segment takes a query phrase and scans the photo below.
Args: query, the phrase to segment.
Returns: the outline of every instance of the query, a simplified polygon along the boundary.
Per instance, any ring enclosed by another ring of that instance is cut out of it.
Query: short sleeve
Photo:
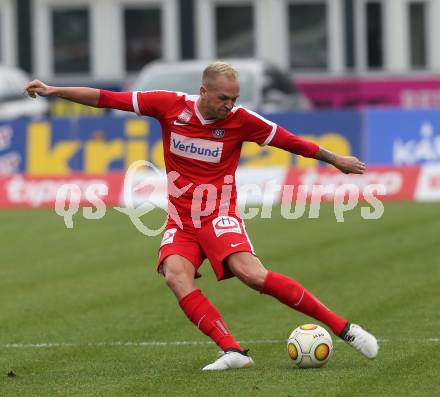
[[[184,94],[170,91],[134,91],[132,94],[132,101],[134,110],[139,116],[144,115],[160,119],[164,118],[168,112],[172,109],[182,96]]]

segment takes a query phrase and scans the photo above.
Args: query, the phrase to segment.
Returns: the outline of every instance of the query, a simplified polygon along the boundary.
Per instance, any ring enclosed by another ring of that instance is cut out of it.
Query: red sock
[[[220,313],[206,297],[202,293],[198,288],[181,299],[179,303],[180,306],[187,316],[204,334],[208,336],[223,350],[230,348],[234,348],[243,351],[243,350],[237,342],[226,326]]]
[[[307,315],[316,319],[329,326],[336,335],[340,335],[347,323],[344,318],[340,317],[330,310],[317,299],[302,285],[296,281],[284,275],[269,271],[265,279],[260,293],[268,294],[276,298],[281,302]]]

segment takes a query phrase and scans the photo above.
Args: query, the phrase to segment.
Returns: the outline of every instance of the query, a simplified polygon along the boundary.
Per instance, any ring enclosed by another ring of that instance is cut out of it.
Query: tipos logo
[[[196,138],[191,138],[172,132],[171,134],[170,151],[175,154],[184,157],[212,163],[219,163],[220,161],[223,148],[223,142],[216,142],[208,140]]]
[[[228,216],[222,216],[215,218],[212,222],[215,233],[217,237],[225,233],[237,233],[242,234],[242,232],[238,220],[232,217]]]

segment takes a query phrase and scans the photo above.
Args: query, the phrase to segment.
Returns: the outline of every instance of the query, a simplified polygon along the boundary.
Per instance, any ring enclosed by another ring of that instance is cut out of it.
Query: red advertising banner
[[[343,174],[331,167],[326,167],[304,170],[281,168],[269,169],[267,175],[255,169],[239,169],[237,175],[237,187],[241,201],[240,190],[255,184],[257,194],[250,195],[246,189],[246,203],[263,204],[264,198],[269,196],[267,189],[272,189],[275,196],[274,203],[297,201],[302,197],[309,201],[315,189],[321,189],[320,198],[324,201],[330,201],[337,197],[345,196],[350,189],[355,190],[359,193],[359,200],[366,199],[365,194],[373,195],[380,200],[397,200],[440,201],[440,165],[428,165],[424,166],[398,167],[379,166],[370,168],[363,175]],[[153,203],[166,205],[166,183],[156,176],[140,173],[124,188],[125,172],[114,172],[99,176],[93,176],[82,174],[74,174],[63,177],[31,177],[25,174],[17,174],[9,176],[0,176],[0,208],[30,208],[53,207],[61,187],[66,191],[66,185],[74,186],[80,205],[93,206],[93,199],[97,197],[107,206],[126,206],[125,197],[129,191],[135,205],[149,201]],[[300,186],[303,193],[298,194]],[[71,200],[68,193],[66,200]],[[150,190],[154,186],[154,193]]]
[[[313,186],[322,186],[326,193],[322,195],[322,199],[329,201],[333,199],[338,190],[344,194],[344,185],[353,185],[359,189],[360,195],[359,199],[363,199],[363,194],[368,186],[379,185],[384,187],[385,194],[374,193],[382,200],[413,200],[415,196],[415,192],[419,177],[421,166],[405,167],[392,167],[383,166],[379,167],[368,167],[367,171],[362,175],[350,174],[343,174],[333,168],[319,168],[302,171],[297,169],[291,168],[287,174],[284,185],[305,186],[309,187],[309,194],[312,190]]]
[[[90,200],[87,195],[93,198],[97,196],[107,205],[119,205],[123,183],[124,173],[121,172],[117,173],[111,173],[96,177],[83,174],[74,174],[63,177],[53,177],[49,176],[41,177],[31,177],[24,174],[17,174],[9,176],[0,176],[0,208],[28,208],[53,207],[59,190],[63,185],[70,184],[78,187],[80,194],[79,205],[90,205]],[[101,185],[101,189],[96,187]]]
[[[418,181],[417,188],[415,194],[415,199],[418,201],[440,201],[440,164],[424,165],[423,167]]]

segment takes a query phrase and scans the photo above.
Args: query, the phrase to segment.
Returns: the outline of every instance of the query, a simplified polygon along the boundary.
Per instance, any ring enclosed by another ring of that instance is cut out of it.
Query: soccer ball
[[[304,324],[293,330],[287,341],[287,350],[290,357],[297,366],[301,368],[316,368],[321,367],[329,361],[333,348],[333,344],[331,336],[323,327],[313,324]]]

